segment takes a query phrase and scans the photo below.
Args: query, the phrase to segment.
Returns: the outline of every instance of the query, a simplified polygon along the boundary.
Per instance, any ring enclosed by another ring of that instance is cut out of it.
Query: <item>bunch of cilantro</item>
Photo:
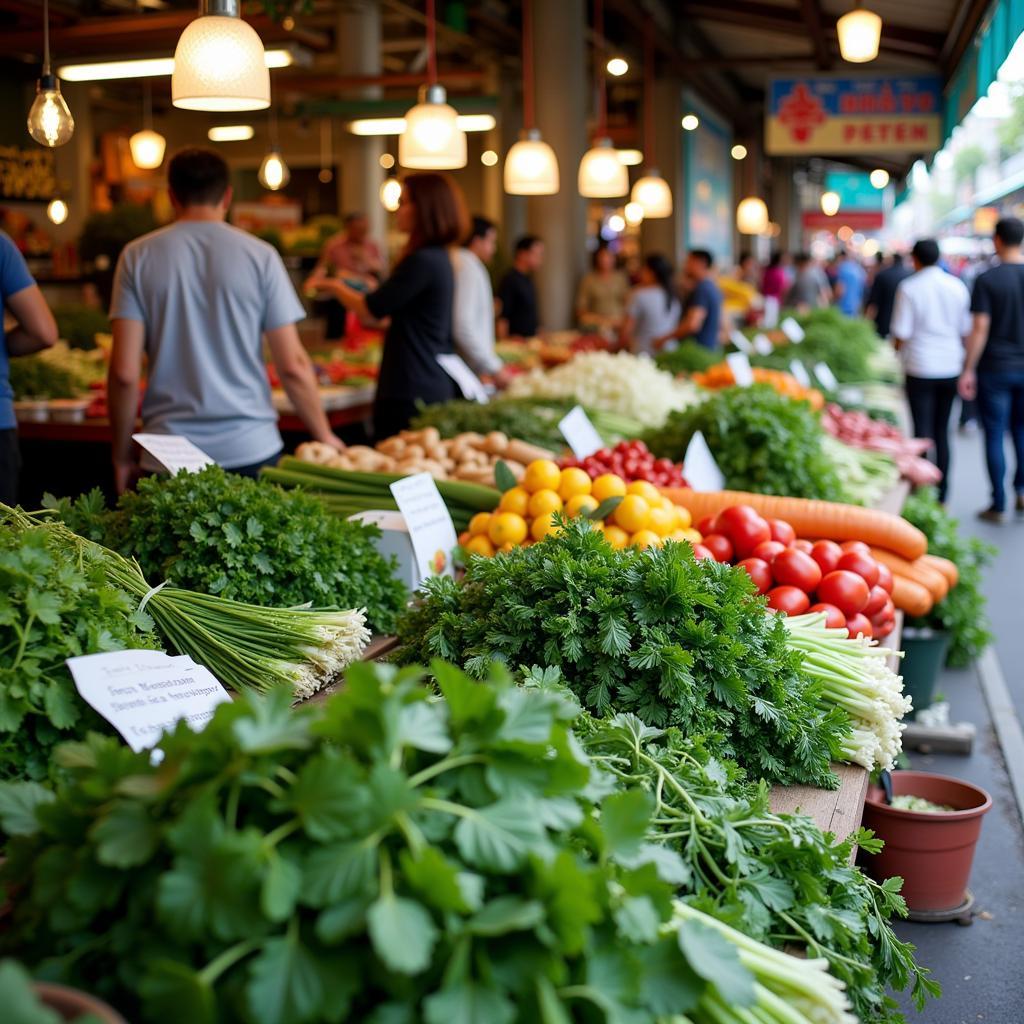
[[[689,544],[667,543],[663,548],[614,550],[586,520],[567,520],[560,535],[491,559],[472,558],[462,584],[444,576],[425,582],[423,599],[401,619],[399,661],[421,661],[438,656],[465,666],[472,676],[484,677],[493,659],[514,666],[556,667],[586,708],[600,716],[631,711],[650,726],[678,726],[688,736],[720,734],[720,755],[734,759],[756,776],[781,784],[802,783],[832,788],[837,782],[828,764],[850,724],[839,709],[822,710],[818,703],[819,684],[801,673],[801,656],[790,648],[784,623],[766,611],[745,571],[706,560],[696,562]]]
[[[673,898],[685,868],[678,854],[648,843],[653,801],[640,790],[622,791],[592,764],[569,729],[578,709],[561,695],[516,688],[502,672],[479,684],[449,665],[431,666],[444,699],[431,699],[421,671],[363,664],[350,671],[347,689],[321,706],[292,710],[288,694],[246,695],[219,708],[204,731],[194,734],[183,722],[162,740],[162,764],[95,734],[58,752],[68,774],[55,793],[33,783],[0,784],[0,823],[10,838],[0,880],[20,890],[0,937],[0,948],[63,981],[90,989],[139,1024],[306,1024],[357,1020],[364,1024],[608,1020],[650,1024],[694,1011],[706,996],[736,1006],[750,1006],[759,998],[735,948],[702,923],[673,921]],[[696,1024],[722,1019],[695,1011]]]
[[[405,588],[393,574],[393,560],[385,560],[374,545],[377,528],[328,515],[320,499],[296,491],[233,475],[214,465],[197,472],[142,479],[136,491],[123,494],[114,510],[108,511],[98,490],[73,501],[48,499],[71,529],[135,559],[148,579],[260,606],[290,607],[309,603],[315,607],[366,608],[368,626],[381,633],[394,632],[397,614],[407,598]]]
[[[52,531],[43,527],[19,531],[0,529],[0,778],[45,779],[49,774],[52,749],[58,742],[84,735],[87,729],[107,727],[78,694],[64,660],[69,657],[123,649],[159,649],[148,614],[137,612],[137,599],[107,581],[106,572],[94,554],[62,544]]]
[[[808,404],[780,394],[768,385],[761,384],[746,388],[727,388],[716,392],[700,404],[672,413],[663,427],[649,432],[643,438],[654,455],[682,461],[693,435],[700,430],[724,476],[726,489],[832,501],[847,501],[839,475],[822,445],[824,434],[817,415]]]

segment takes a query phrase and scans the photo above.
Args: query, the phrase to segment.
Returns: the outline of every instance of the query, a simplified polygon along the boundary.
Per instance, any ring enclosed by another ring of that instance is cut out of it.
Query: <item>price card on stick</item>
[[[420,473],[403,478],[389,486],[405,522],[413,548],[420,580],[432,575],[453,575],[452,552],[459,541],[449,512],[430,473]]]
[[[692,437],[683,461],[683,474],[692,490],[700,492],[711,492],[720,491],[724,488],[725,478],[717,464],[701,431],[696,431]]]
[[[798,359],[793,359],[790,364],[790,371],[793,376],[802,387],[807,388],[812,387],[812,382],[809,374],[804,364]]]
[[[730,334],[730,340],[734,347],[740,352],[749,356],[754,350],[750,342],[741,331],[735,330]]]
[[[760,355],[770,355],[774,350],[774,346],[768,337],[762,333],[758,333],[753,340],[753,346],[756,353]]]
[[[786,317],[780,325],[780,328],[787,337],[792,343],[797,344],[803,341],[805,336],[805,332],[797,322],[791,317]]]
[[[460,356],[452,353],[435,355],[436,361],[455,382],[466,399],[483,403],[488,402],[489,397],[485,386]]]
[[[824,389],[829,392],[837,391],[839,387],[839,383],[827,363],[823,362],[818,362],[813,367],[814,374]]]
[[[766,328],[771,329],[777,326],[780,309],[780,304],[778,298],[774,297],[766,297],[764,301],[762,317],[762,323]]]
[[[172,475],[182,470],[190,472],[198,471],[209,465],[214,464],[214,460],[185,437],[173,434],[137,433],[131,436],[135,441]]]
[[[583,459],[604,447],[604,442],[582,407],[577,405],[558,422],[559,429],[576,458]]]
[[[748,356],[741,352],[727,354],[726,359],[737,386],[745,388],[751,386],[754,382],[754,377]]]
[[[162,652],[146,650],[123,650],[69,658],[67,664],[79,694],[94,710],[111,724],[136,753],[153,747],[165,733],[183,719],[195,731],[200,731],[209,721],[218,705],[230,702],[230,695],[208,669],[197,664],[188,656],[168,656]]]

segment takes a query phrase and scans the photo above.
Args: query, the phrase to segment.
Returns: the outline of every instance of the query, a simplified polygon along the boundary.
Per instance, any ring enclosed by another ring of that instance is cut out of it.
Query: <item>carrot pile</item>
[[[821,392],[815,389],[803,387],[791,374],[783,371],[759,367],[753,367],[752,371],[754,383],[763,383],[771,386],[779,393],[794,399],[807,401],[816,411],[824,407],[824,397]],[[736,386],[736,380],[728,363],[723,361],[712,366],[705,372],[696,372],[691,375],[693,382],[708,389],[719,389]]]

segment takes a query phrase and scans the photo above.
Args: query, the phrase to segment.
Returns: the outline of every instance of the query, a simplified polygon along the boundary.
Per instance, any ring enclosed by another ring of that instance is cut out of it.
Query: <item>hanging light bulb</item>
[[[838,19],[836,27],[841,55],[845,61],[855,63],[865,63],[874,60],[878,55],[882,23],[881,16],[860,6],[860,0],[857,0],[855,8]]]
[[[869,179],[871,186],[880,190],[885,188],[888,184],[890,180],[890,173],[883,168],[876,168],[870,172]]]
[[[152,129],[152,119],[150,86],[148,80],[144,83],[143,122],[143,129],[133,134],[128,141],[134,164],[141,169],[154,169],[160,166],[165,155],[166,141],[162,135]]]
[[[822,212],[827,216],[834,216],[838,213],[841,203],[841,198],[835,191],[826,191],[821,195],[820,204]]]
[[[47,204],[46,213],[48,218],[54,225],[61,225],[67,220],[69,213],[69,208],[66,202],[59,197],[55,197]]]
[[[71,139],[74,129],[74,120],[66,102],[61,94],[59,80],[51,71],[49,37],[48,0],[44,0],[43,11],[44,37],[44,54],[41,74],[37,84],[37,92],[28,114],[27,121],[28,132],[35,141],[42,145],[52,148],[63,145]]]
[[[768,211],[765,203],[761,198],[754,196],[742,199],[737,208],[736,217],[737,229],[739,233],[750,235],[761,235],[766,231],[769,223]]]
[[[263,187],[271,191],[277,191],[285,187],[290,179],[290,172],[279,151],[272,149],[265,155],[258,172],[258,180]]]
[[[398,208],[402,192],[402,186],[398,179],[394,176],[389,176],[382,184],[379,191],[380,200],[385,209],[389,212],[395,212]]]
[[[595,139],[592,148],[585,153],[581,161],[578,174],[578,190],[585,198],[611,198],[623,196],[629,191],[628,170],[620,161],[610,139],[606,137]]]
[[[172,78],[172,101],[174,106],[185,109],[209,111],[236,111],[266,109],[270,104],[270,81],[262,42],[257,32],[240,17],[239,0],[199,0],[199,16],[186,27],[179,38],[175,51]]]
[[[671,216],[673,208],[673,203],[671,190],[668,184],[656,169],[650,169],[646,175],[637,180],[631,191],[631,198],[632,202],[638,203],[643,209],[645,219],[665,218]]]
[[[641,224],[644,219],[644,207],[638,202],[631,201],[625,205],[623,212],[626,224],[631,227],[635,227]]]

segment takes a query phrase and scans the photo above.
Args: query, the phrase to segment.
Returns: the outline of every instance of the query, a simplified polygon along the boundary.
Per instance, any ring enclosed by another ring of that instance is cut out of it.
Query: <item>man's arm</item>
[[[57,327],[53,316],[38,286],[34,284],[9,296],[6,301],[7,307],[18,323],[6,333],[5,341],[8,353],[12,356],[27,355],[54,346],[58,339]]]
[[[266,332],[266,337],[273,361],[283,386],[296,413],[314,439],[343,451],[346,445],[333,433],[323,408],[311,361],[300,340],[294,324],[286,324]]]
[[[987,343],[991,319],[988,313],[975,313],[973,317],[972,328],[966,340],[966,349],[964,366],[958,382],[958,390],[961,397],[967,401],[973,400],[977,395],[977,387],[976,368]]]
[[[135,427],[146,329],[141,321],[118,318],[112,321],[113,342],[107,380],[107,400],[112,433],[112,458],[116,491],[120,495],[130,488],[138,475],[138,465],[131,437]]]

